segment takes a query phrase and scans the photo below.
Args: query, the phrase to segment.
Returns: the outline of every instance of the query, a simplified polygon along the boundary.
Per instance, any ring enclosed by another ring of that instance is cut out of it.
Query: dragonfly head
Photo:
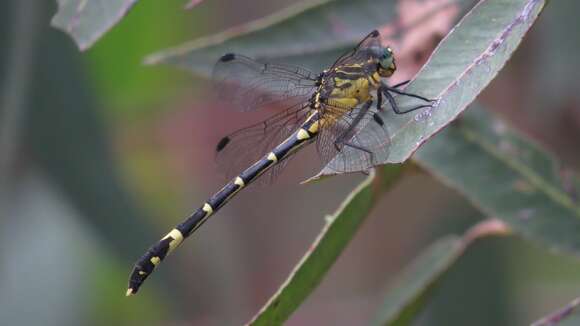
[[[395,60],[393,52],[390,47],[381,47],[378,56],[378,72],[381,77],[388,77],[392,76],[396,69]]]

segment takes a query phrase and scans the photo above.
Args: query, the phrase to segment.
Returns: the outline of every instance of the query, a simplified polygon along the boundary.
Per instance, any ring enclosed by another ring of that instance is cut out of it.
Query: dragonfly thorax
[[[321,85],[315,95],[315,99],[319,99],[322,103],[345,109],[354,108],[370,99],[372,91],[377,89],[380,85],[381,76],[379,73],[379,63],[375,60],[369,60],[363,63],[346,64],[335,67],[327,72],[322,76]]]

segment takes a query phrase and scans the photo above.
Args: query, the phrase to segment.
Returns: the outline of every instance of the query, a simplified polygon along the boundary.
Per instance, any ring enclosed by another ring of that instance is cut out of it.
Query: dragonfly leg
[[[377,103],[376,107],[377,111],[383,111],[382,105],[383,101],[382,94],[382,92],[379,88],[379,91],[377,93]]]
[[[398,88],[407,84],[412,80],[406,80],[404,81],[399,83],[392,86],[390,87],[394,88]]]
[[[363,105],[357,115],[353,120],[351,126],[340,135],[336,139],[334,143],[335,148],[339,152],[346,146],[359,150],[369,154],[371,158],[371,161],[374,161],[374,153],[370,150],[362,146],[356,144],[350,141],[354,135],[353,131],[355,127],[360,121],[363,117],[363,116],[367,114],[369,109],[372,105],[374,101],[372,100],[367,100]]]
[[[392,92],[401,95],[419,99],[424,101],[427,102],[433,102],[436,100],[426,98],[422,96],[415,94],[409,93],[399,90],[394,87],[385,86],[384,89],[388,92]]]
[[[367,153],[371,155],[374,154],[370,150],[362,146],[354,144],[355,143],[349,142],[342,142],[341,144],[345,146],[351,147],[362,151]]]
[[[345,142],[344,145],[362,151],[366,153],[370,156],[370,160],[372,166],[373,165],[375,164],[374,156],[374,153],[370,150],[362,146],[360,146],[350,142]]]
[[[394,98],[390,92],[391,91],[396,92],[394,93],[400,94],[398,90],[393,90],[386,86],[380,88],[379,91],[381,93],[386,97],[393,110],[396,114],[405,114],[422,108],[431,107],[432,105],[433,104],[429,104],[419,105],[403,111],[401,110],[400,109]],[[414,94],[408,94],[409,96],[418,98],[423,99],[428,102],[432,102],[432,101]]]
[[[339,152],[341,151],[344,146],[346,146],[362,151],[370,155],[371,162],[374,162],[374,153],[370,150],[369,149],[351,142],[341,142],[337,141],[336,143],[335,141],[335,146]]]
[[[334,143],[335,148],[337,152],[341,152],[344,146],[348,146],[356,149],[361,150],[370,154],[372,152],[371,151],[361,146],[355,144],[349,141],[345,141],[346,135],[348,133],[342,133],[344,134],[340,135]]]

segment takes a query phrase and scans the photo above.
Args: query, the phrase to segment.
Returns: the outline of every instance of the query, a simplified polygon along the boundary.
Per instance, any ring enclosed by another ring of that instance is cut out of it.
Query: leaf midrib
[[[513,159],[509,156],[504,155],[491,144],[485,141],[475,132],[464,128],[460,128],[460,132],[465,135],[466,140],[480,146],[485,151],[500,161],[504,162],[509,167],[534,185],[555,202],[572,211],[576,217],[580,219],[580,206],[575,205],[571,198],[558,189],[553,186],[540,175],[517,160]]]

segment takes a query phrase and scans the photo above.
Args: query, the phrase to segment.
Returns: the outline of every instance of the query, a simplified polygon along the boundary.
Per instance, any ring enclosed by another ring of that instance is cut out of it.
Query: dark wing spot
[[[226,53],[228,54],[224,54],[219,60],[221,62],[226,62],[231,61],[235,58],[235,54],[233,53]]]
[[[384,124],[384,122],[382,118],[376,113],[374,113],[373,116],[374,121],[380,125],[381,126],[385,125]]]
[[[226,145],[230,142],[230,138],[227,136],[223,138],[218,142],[218,143],[216,147],[216,151],[219,152],[224,149]]]
[[[375,37],[379,36],[379,34],[378,30],[373,30],[370,34],[371,37]]]

